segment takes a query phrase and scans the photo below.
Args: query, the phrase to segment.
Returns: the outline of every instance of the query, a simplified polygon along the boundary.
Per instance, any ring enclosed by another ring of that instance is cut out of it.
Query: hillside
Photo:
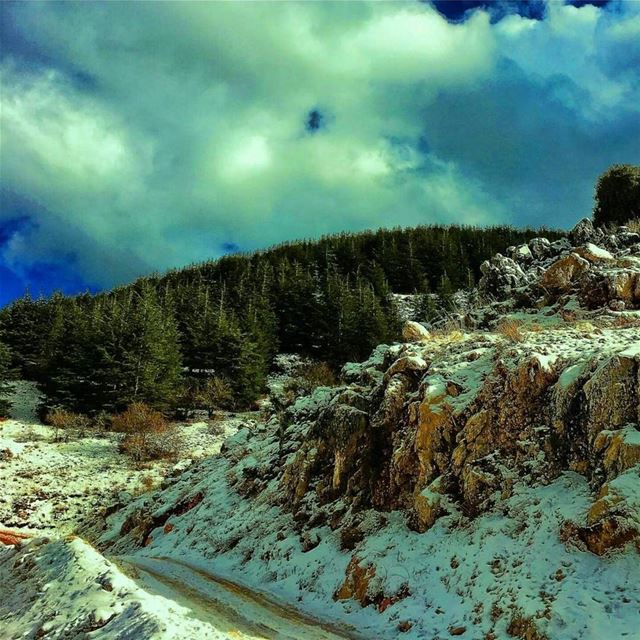
[[[404,342],[378,346],[366,361],[344,365],[339,383],[296,398],[282,395],[282,380],[273,381],[271,407],[262,420],[246,423],[223,443],[221,454],[195,462],[123,507],[104,510],[104,520],[89,517],[78,529],[95,541],[103,554],[154,578],[136,577],[138,587],[169,598],[189,590],[188,604],[200,622],[211,605],[211,582],[232,581],[236,589],[281,603],[293,603],[304,614],[333,625],[326,633],[359,638],[463,638],[556,640],[636,637],[640,591],[640,236],[623,227],[606,234],[584,221],[562,240],[534,239],[484,263],[479,287],[493,302],[475,307],[457,325],[430,332],[415,323],[405,324]],[[29,615],[46,616],[47,607],[67,607],[65,599],[23,606],[11,624],[16,633],[28,628]],[[78,542],[39,542],[32,574],[40,577],[55,544],[79,554]],[[27,548],[4,552],[3,577],[11,585]],[[118,608],[101,629],[102,637],[117,637],[127,618]],[[80,637],[79,626],[53,626],[49,637]],[[261,630],[265,637],[290,637],[282,632]],[[185,626],[182,638],[199,637]],[[173,637],[169,631],[147,637]]]
[[[584,222],[564,241],[535,240],[485,264],[480,287],[496,297],[491,307],[477,309],[464,328],[421,337],[415,342],[379,347],[368,361],[343,368],[343,384],[295,401],[279,422],[275,417],[257,430],[244,429],[225,443],[222,463],[206,460],[163,491],[143,498],[111,518],[102,545],[120,553],[140,547],[140,556],[178,558],[300,600],[303,607],[320,612],[331,602],[331,615],[354,624],[369,637],[394,637],[401,630],[409,637],[566,638],[634,637],[640,601],[638,552],[640,548],[640,374],[640,237],[623,229],[608,237]],[[186,500],[193,506],[186,514],[175,507]]]
[[[114,412],[137,400],[163,409],[179,407],[205,408],[208,380],[216,377],[217,389],[224,385],[227,408],[247,407],[264,392],[267,375],[276,353],[296,353],[328,362],[336,370],[346,361],[364,359],[377,344],[398,339],[400,329],[399,310],[391,293],[434,293],[418,313],[436,315],[450,312],[452,292],[472,287],[480,275],[480,264],[496,252],[534,237],[540,231],[505,227],[486,228],[434,226],[331,236],[316,242],[293,243],[249,255],[237,255],[153,277],[96,296],[54,297],[43,301],[25,297],[0,311],[0,339],[11,349],[13,365],[25,377],[41,382],[50,405],[60,405],[83,413]],[[553,239],[560,237],[560,232],[548,232]]]

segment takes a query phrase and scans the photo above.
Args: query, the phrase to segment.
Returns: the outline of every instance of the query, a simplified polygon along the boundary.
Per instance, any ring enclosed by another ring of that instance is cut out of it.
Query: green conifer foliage
[[[389,229],[353,234],[345,233],[315,241],[289,243],[249,255],[237,255],[141,279],[132,284],[99,294],[33,300],[29,295],[0,310],[0,332],[12,353],[12,363],[22,376],[40,381],[50,404],[85,413],[120,411],[133,402],[143,402],[160,409],[172,407],[186,376],[189,388],[203,388],[214,376],[230,386],[237,409],[249,406],[264,392],[266,375],[276,352],[293,352],[327,362],[336,370],[346,361],[364,359],[377,344],[397,340],[401,324],[392,292],[406,294],[438,292],[441,306],[450,307],[454,291],[468,287],[479,278],[481,261],[506,248],[542,234],[553,240],[562,234],[547,230],[518,230],[508,227],[479,228],[431,226],[408,229]],[[432,296],[422,296],[418,314],[428,320],[441,313]]]

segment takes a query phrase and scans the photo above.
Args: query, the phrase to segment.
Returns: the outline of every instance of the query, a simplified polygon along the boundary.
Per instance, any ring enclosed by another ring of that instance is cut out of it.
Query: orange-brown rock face
[[[638,356],[629,356],[621,355],[610,359],[596,371],[583,387],[587,416],[587,431],[591,441],[604,429],[613,429],[621,427],[627,424],[637,422],[639,418],[638,393]]]
[[[451,449],[455,440],[455,427],[452,419],[453,411],[448,399],[448,394],[446,390],[432,386],[427,389],[425,399],[417,406],[417,429],[415,435],[414,447],[419,463],[419,475],[416,481],[420,486],[429,482],[441,473],[448,465]]]
[[[595,492],[607,481],[613,493],[615,479],[640,464],[640,328],[632,316],[613,315],[640,305],[640,236],[623,230],[610,236],[583,222],[573,237],[551,243],[541,239],[507,250],[510,257],[498,256],[484,264],[480,295],[492,296],[492,302],[479,312],[473,309],[463,321],[484,330],[426,331],[409,323],[405,328],[406,344],[379,347],[368,362],[345,366],[345,386],[337,389],[328,402],[317,404],[316,415],[302,417],[312,425],[305,443],[291,453],[281,478],[299,522],[304,520],[310,494],[317,494],[323,507],[336,503],[349,514],[371,508],[381,511],[405,510],[410,527],[425,532],[444,514],[456,510],[474,517],[512,494],[517,483],[549,483],[568,470],[585,476]],[[622,541],[634,527],[617,512],[609,517],[582,523],[584,539],[599,552]],[[518,340],[498,327],[506,321],[518,324]]]
[[[343,583],[334,594],[334,600],[345,600],[349,599],[356,600],[363,606],[367,606],[370,602],[369,589],[370,583],[377,571],[373,565],[362,567],[358,558],[353,556],[346,570],[346,575]]]
[[[625,428],[614,431],[603,431],[599,433],[594,442],[594,450],[601,461],[607,479],[612,479],[640,463],[640,431],[630,425]]]
[[[564,529],[565,536],[568,540],[585,546],[588,550],[597,555],[603,555],[632,543],[640,553],[640,496],[637,489],[640,478],[640,464],[602,486],[595,501],[588,512],[586,525],[567,523]]]
[[[568,254],[568,256],[561,258],[551,265],[543,274],[539,281],[539,285],[545,289],[556,291],[566,291],[570,289],[574,282],[589,269],[589,262],[575,253]]]

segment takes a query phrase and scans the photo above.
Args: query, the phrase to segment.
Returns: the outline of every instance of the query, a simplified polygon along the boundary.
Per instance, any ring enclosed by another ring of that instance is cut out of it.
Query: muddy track
[[[113,559],[147,591],[166,597],[191,610],[193,616],[220,631],[242,640],[363,640],[363,636],[359,635],[351,628],[324,621],[302,613],[289,605],[281,603],[270,597],[177,560],[164,557],[137,557],[127,556]]]

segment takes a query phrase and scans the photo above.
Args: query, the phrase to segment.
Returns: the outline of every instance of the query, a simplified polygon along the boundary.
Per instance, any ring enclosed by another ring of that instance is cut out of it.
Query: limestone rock
[[[583,258],[592,263],[612,261],[614,257],[610,252],[591,243],[587,243],[574,251]]]
[[[586,526],[580,526],[572,523],[565,527],[565,536],[571,539],[582,542],[590,552],[600,556],[633,542],[640,553],[640,466],[636,466],[603,486],[600,491],[597,499],[589,510]]]
[[[425,359],[418,355],[405,355],[395,361],[385,373],[385,380],[388,380],[400,373],[409,374],[413,372],[422,372],[426,371],[429,365]]]
[[[602,463],[608,480],[612,479],[631,468],[640,462],[640,431],[633,425],[629,425],[621,429],[614,431],[603,431],[598,434],[594,443],[595,452],[602,456]]]
[[[516,289],[527,283],[527,277],[521,266],[512,259],[504,256],[498,253],[490,260],[483,262],[480,268],[482,275],[479,284],[479,288],[482,294],[493,296],[499,299],[503,299],[509,296]]]
[[[412,528],[419,532],[424,532],[431,528],[438,518],[443,512],[442,502],[444,490],[443,481],[442,477],[438,477],[427,487],[421,491],[416,491],[411,522]]]
[[[553,250],[552,246],[548,239],[544,238],[534,238],[528,243],[530,253],[535,259],[540,260],[545,258],[552,254]]]
[[[334,600],[356,600],[363,606],[369,605],[369,598],[368,591],[371,580],[375,577],[376,569],[372,564],[365,567],[360,566],[360,560],[354,555],[351,559],[346,569],[344,582],[337,590],[334,595]]]
[[[571,253],[553,263],[543,274],[539,280],[539,285],[543,288],[547,290],[564,292],[569,290],[574,283],[583,273],[589,269],[589,262],[575,253]]]
[[[590,218],[582,218],[569,233],[569,239],[574,246],[583,244],[591,241],[604,235],[598,228],[596,230]]]
[[[628,356],[622,354],[609,359],[597,369],[593,375],[585,384],[583,388],[588,419],[587,424],[587,433],[591,443],[603,429],[615,429],[638,421],[639,408],[638,403],[638,357]]]
[[[403,325],[402,334],[403,339],[407,342],[419,342],[430,339],[430,332],[421,324],[414,321],[408,321]]]

